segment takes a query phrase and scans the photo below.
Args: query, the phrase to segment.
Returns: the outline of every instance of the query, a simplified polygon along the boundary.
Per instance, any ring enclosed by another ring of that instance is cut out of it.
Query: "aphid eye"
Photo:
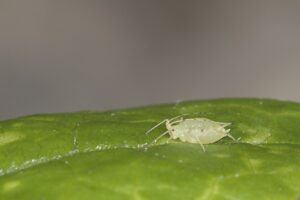
[[[174,129],[170,130],[173,131],[174,131]]]

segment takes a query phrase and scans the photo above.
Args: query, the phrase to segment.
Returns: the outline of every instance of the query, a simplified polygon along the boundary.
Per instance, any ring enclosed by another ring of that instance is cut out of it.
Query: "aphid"
[[[150,133],[153,130],[162,124],[165,123],[167,130],[159,136],[152,142],[156,143],[158,139],[169,133],[171,139],[175,139],[179,138],[183,142],[193,143],[197,143],[201,145],[203,151],[205,151],[204,144],[208,144],[213,143],[227,136],[233,140],[236,141],[234,137],[229,134],[230,129],[225,130],[225,127],[229,126],[231,123],[216,122],[206,118],[197,118],[183,119],[182,116],[184,115],[181,115],[170,119],[166,119],[162,121],[147,131],[146,134]]]

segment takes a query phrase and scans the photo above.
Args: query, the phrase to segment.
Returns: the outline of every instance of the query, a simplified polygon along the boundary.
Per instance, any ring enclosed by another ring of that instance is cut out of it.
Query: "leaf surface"
[[[0,122],[0,197],[4,199],[50,199],[192,199],[296,199],[300,197],[300,104],[296,103],[271,100],[253,99],[221,99],[217,100],[186,102],[107,112],[85,112],[35,115]],[[221,122],[231,122],[231,134],[236,138],[240,138],[237,143],[228,138],[224,138],[213,144],[205,145],[206,152],[202,152],[201,145],[185,143],[178,140],[168,140],[168,136],[163,137],[158,143],[152,144],[153,140],[166,130],[165,126],[161,126],[148,135],[143,134],[150,128],[162,120],[187,113],[189,118],[202,117]]]

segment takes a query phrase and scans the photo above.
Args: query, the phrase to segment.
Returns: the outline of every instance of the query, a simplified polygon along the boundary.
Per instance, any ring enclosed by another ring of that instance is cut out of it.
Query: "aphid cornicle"
[[[182,116],[184,115],[181,115],[170,119],[166,119],[156,125],[147,131],[146,134],[150,133],[153,130],[162,124],[165,123],[167,131],[163,133],[154,140],[154,143],[164,135],[169,134],[171,139],[175,139],[179,138],[183,142],[193,143],[197,143],[201,145],[202,148],[205,152],[204,144],[208,144],[213,143],[221,139],[226,136],[231,138],[232,140],[236,141],[234,137],[229,134],[230,129],[225,130],[225,127],[229,126],[231,123],[216,122],[206,118],[195,118],[183,119]]]

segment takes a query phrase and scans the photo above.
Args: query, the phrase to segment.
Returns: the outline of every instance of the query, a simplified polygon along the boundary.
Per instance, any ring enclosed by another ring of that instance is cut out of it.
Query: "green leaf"
[[[300,104],[273,100],[249,99],[219,99],[221,100],[187,102],[108,112],[87,112],[35,115],[0,122],[0,199],[41,199],[45,200],[54,199],[170,199],[296,199],[300,197]],[[203,117],[222,122],[231,122],[231,134],[236,138],[241,138],[237,143],[228,138],[224,138],[213,144],[205,145],[206,152],[202,152],[201,145],[185,143],[178,140],[168,140],[168,136],[164,137],[155,144],[151,144],[153,140],[165,130],[165,126],[161,126],[148,135],[143,134],[151,127],[164,119],[173,117],[187,112],[190,117]]]

